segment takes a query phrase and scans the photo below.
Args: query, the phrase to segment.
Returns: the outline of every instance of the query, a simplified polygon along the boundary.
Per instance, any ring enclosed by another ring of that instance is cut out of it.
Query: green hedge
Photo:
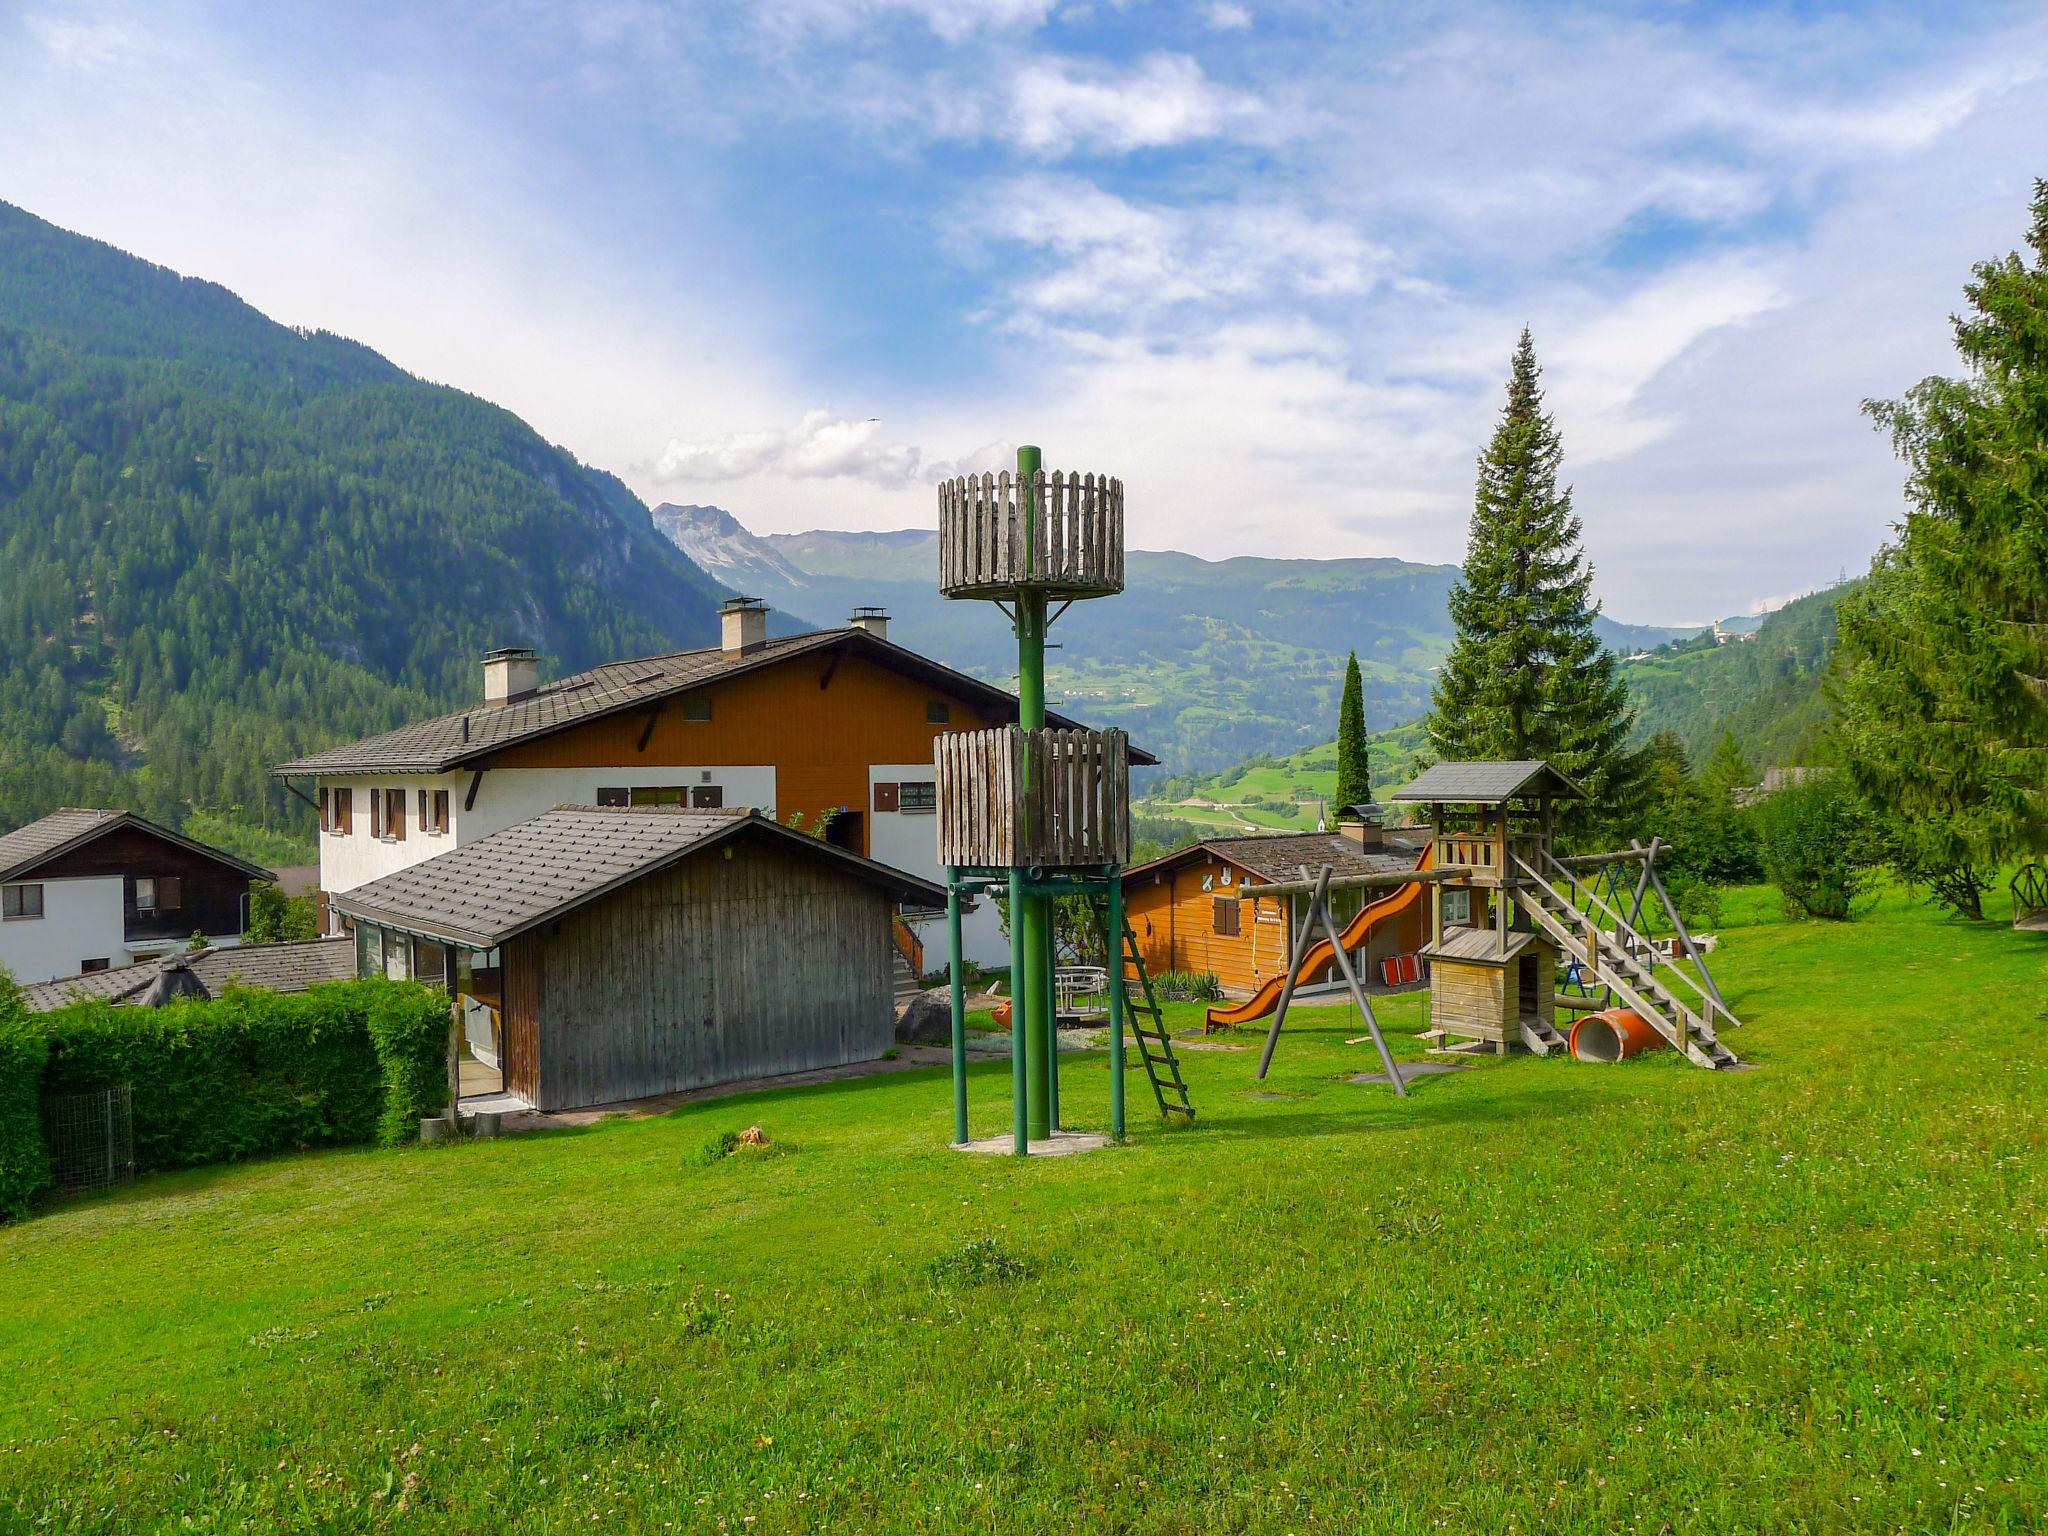
[[[13,982],[0,971],[0,1221],[21,1217],[49,1177],[40,1123],[40,1081],[47,1053],[46,1041],[19,1002]]]
[[[444,1051],[449,1017],[446,994],[416,984],[373,980],[320,986],[299,995],[237,989],[214,1001],[178,1001],[159,1008],[119,1007],[93,1002],[74,1004],[41,1017],[50,1050],[41,1088],[46,1095],[86,1092],[125,1083],[132,1087],[135,1160],[139,1171],[188,1166],[316,1146],[411,1139],[420,1118],[446,1106]],[[430,1048],[435,1070],[427,1081],[420,1064]]]

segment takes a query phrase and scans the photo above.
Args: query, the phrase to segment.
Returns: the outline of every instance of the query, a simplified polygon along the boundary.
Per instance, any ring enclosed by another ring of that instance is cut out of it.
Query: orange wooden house
[[[1333,832],[1259,834],[1208,839],[1126,871],[1124,878],[1126,912],[1148,972],[1213,972],[1228,997],[1246,997],[1285,970],[1289,926],[1300,918],[1293,898],[1240,899],[1241,885],[1298,880],[1305,865],[1311,876],[1327,863],[1340,875],[1398,873],[1414,869],[1426,846],[1425,837],[1349,821]],[[1419,951],[1425,940],[1426,903],[1409,903],[1386,920],[1373,925],[1352,950],[1363,982],[1379,983],[1383,959]],[[1329,900],[1339,924],[1349,924],[1375,892],[1333,891]]]

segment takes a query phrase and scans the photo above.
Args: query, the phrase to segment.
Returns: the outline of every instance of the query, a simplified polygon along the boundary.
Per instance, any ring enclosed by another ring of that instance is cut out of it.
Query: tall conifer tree
[[[1442,759],[1544,759],[1587,789],[1591,810],[1612,809],[1630,793],[1634,760],[1625,745],[1631,722],[1624,685],[1592,626],[1600,608],[1589,598],[1592,572],[1580,552],[1581,523],[1572,510],[1570,489],[1557,484],[1563,449],[1554,421],[1545,411],[1534,345],[1525,328],[1513,358],[1505,408],[1480,464],[1467,558],[1448,600],[1456,638],[1437,679],[1428,729],[1432,750]]]
[[[1349,656],[1341,698],[1337,743],[1337,769],[1336,804],[1340,815],[1352,805],[1370,803],[1372,796],[1368,740],[1364,717],[1362,676],[1354,650]]]

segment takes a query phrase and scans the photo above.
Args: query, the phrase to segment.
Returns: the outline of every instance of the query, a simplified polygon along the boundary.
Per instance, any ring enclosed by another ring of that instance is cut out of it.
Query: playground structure
[[[1240,898],[1308,897],[1310,911],[1293,940],[1258,1073],[1265,1075],[1297,982],[1337,962],[1385,1060],[1388,1056],[1369,1003],[1351,972],[1344,950],[1368,930],[1367,915],[1398,899],[1429,895],[1430,1041],[1433,1054],[1563,1053],[1572,1044],[1555,1023],[1559,1011],[1595,1016],[1602,1022],[1585,1036],[1587,1059],[1618,1059],[1642,1049],[1644,1029],[1700,1067],[1726,1070],[1740,1061],[1718,1036],[1721,1025],[1739,1026],[1654,866],[1661,843],[1563,859],[1554,850],[1557,805],[1584,792],[1541,760],[1436,763],[1391,799],[1427,807],[1431,838],[1423,861],[1410,874],[1332,878],[1330,873],[1240,888]],[[1394,890],[1366,908],[1341,935],[1327,917],[1327,892],[1340,885]],[[1644,932],[1645,912],[1660,914],[1675,936],[1667,950]],[[1318,920],[1326,936],[1312,947],[1307,938]],[[1257,996],[1235,1011],[1257,1018]],[[1388,1058],[1389,1080],[1405,1091]],[[1558,990],[1560,965],[1572,982]]]
[[[2012,925],[2017,931],[2048,932],[2048,872],[2041,864],[2030,862],[2019,869],[2012,878],[2009,887],[2012,900]]]
[[[1125,1135],[1124,1031],[1130,1028],[1162,1115],[1192,1120],[1194,1112],[1148,975],[1124,915],[1121,871],[1129,857],[1128,739],[1123,731],[1046,728],[1044,670],[1047,631],[1072,603],[1123,591],[1123,483],[1108,476],[1045,473],[1036,446],[1019,448],[1017,474],[966,476],[940,486],[940,588],[945,597],[991,601],[1009,617],[1019,643],[1017,725],[941,735],[934,741],[939,857],[947,872],[955,1145],[968,1146],[964,979],[960,963],[962,904],[973,895],[1007,899],[1011,958],[1012,1149],[1021,1157],[1060,1130],[1053,902],[1076,894],[1086,899],[1102,933],[1110,1033],[1111,1133]]]

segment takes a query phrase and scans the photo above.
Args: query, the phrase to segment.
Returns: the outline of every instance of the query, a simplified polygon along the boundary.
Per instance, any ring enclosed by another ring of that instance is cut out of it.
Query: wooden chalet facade
[[[1349,822],[1335,832],[1258,834],[1208,839],[1124,872],[1126,913],[1148,972],[1214,972],[1227,996],[1244,997],[1285,971],[1289,923],[1296,920],[1292,898],[1239,899],[1240,885],[1298,880],[1305,865],[1312,876],[1325,863],[1342,874],[1397,874],[1414,868],[1425,844],[1375,826]],[[1363,980],[1378,980],[1381,960],[1420,949],[1425,939],[1425,913],[1419,905],[1374,928],[1357,951]],[[1330,900],[1341,925],[1357,914],[1366,899],[1363,893],[1339,891]]]
[[[266,870],[124,811],[64,808],[0,838],[0,967],[24,985],[120,967],[184,948],[196,932],[218,947],[238,944],[246,923],[251,885],[270,878]]]
[[[757,809],[778,820],[831,818],[827,839],[842,849],[938,881],[935,742],[943,734],[1015,722],[1015,696],[889,642],[884,615],[865,612],[846,628],[768,639],[765,609],[743,599],[728,605],[720,647],[617,663],[541,685],[530,652],[498,652],[485,659],[484,704],[278,765],[277,775],[309,779],[321,819],[321,887],[331,898],[565,804]],[[986,904],[969,918],[964,940],[971,959],[1002,965],[1008,952],[994,907]],[[944,924],[914,910],[910,918],[927,941],[926,969],[945,960]],[[1132,761],[1155,761],[1134,748]]]
[[[471,1053],[499,1073],[503,1089],[540,1110],[565,1109],[878,1059],[891,1047],[894,1030],[892,918],[897,904],[939,905],[944,892],[926,882],[746,811],[663,807],[563,807],[331,898],[354,925],[359,972],[425,980],[446,986],[461,1001]]]

